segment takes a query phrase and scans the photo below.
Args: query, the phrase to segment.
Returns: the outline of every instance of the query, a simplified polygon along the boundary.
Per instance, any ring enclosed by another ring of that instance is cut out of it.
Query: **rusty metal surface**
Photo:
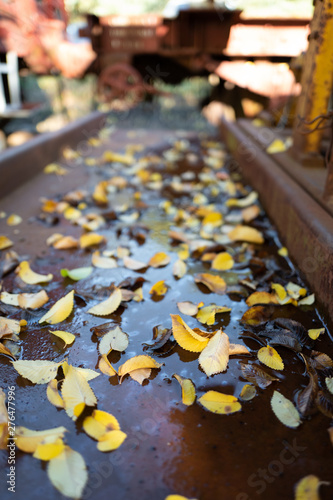
[[[228,123],[223,120],[220,127],[222,137],[241,168],[245,177],[261,195],[262,203],[278,229],[282,240],[287,247],[291,256],[313,289],[322,305],[328,319],[332,324],[333,318],[333,303],[331,299],[333,276],[333,216],[319,204],[310,193],[305,191],[300,180],[297,181],[282,168],[272,155],[268,155],[259,145],[236,124]],[[325,185],[322,181],[322,191]]]
[[[213,415],[196,404],[186,409],[180,404],[180,389],[172,379],[172,373],[179,373],[192,378],[198,391],[213,389],[238,392],[242,385],[237,359],[231,360],[227,374],[208,379],[198,368],[196,357],[176,347],[162,360],[165,364],[159,374],[142,387],[132,380],[126,380],[120,385],[113,385],[103,374],[90,383],[98,396],[98,407],[114,414],[128,435],[128,441],[116,452],[101,454],[96,448],[96,443],[83,432],[81,424],[72,422],[64,412],[58,410],[46,401],[45,386],[32,384],[18,376],[6,358],[0,358],[2,384],[16,385],[17,424],[37,429],[62,425],[68,429],[67,443],[83,455],[89,468],[89,483],[82,499],[97,498],[103,500],[110,497],[120,500],[164,500],[168,494],[177,493],[202,500],[247,500],[258,498],[277,500],[293,497],[293,485],[306,474],[316,474],[322,479],[332,479],[332,452],[327,433],[328,419],[321,414],[303,424],[302,433],[285,427],[277,422],[270,409],[271,390],[260,391],[260,396],[247,405],[246,411],[230,416]],[[116,172],[110,165],[103,168],[90,168],[79,162],[75,167],[70,163],[67,177],[50,177],[41,173],[2,201],[1,210],[21,214],[25,219],[18,232],[7,227],[6,232],[15,242],[15,249],[21,255],[27,255],[42,272],[53,271],[55,278],[50,295],[55,301],[74,285],[60,277],[59,268],[72,268],[90,264],[91,254],[86,251],[55,251],[46,246],[45,239],[56,230],[77,236],[82,231],[64,220],[55,228],[46,226],[35,219],[40,209],[39,197],[60,197],[72,189],[84,188],[90,190],[101,179],[108,178]],[[192,274],[200,269],[201,264],[193,263],[188,277],[176,282],[164,269],[150,269],[142,275],[152,283],[167,276],[172,286],[162,302],[154,302],[147,295],[144,302],[126,308],[107,319],[121,325],[130,336],[130,355],[142,353],[142,343],[150,340],[153,326],[169,322],[169,313],[177,313],[176,302],[187,298],[196,302],[203,299],[202,291],[193,286]],[[32,325],[22,337],[24,359],[59,359],[66,356],[73,365],[94,368],[98,360],[97,347],[89,328],[106,321],[86,315],[84,305],[76,304],[74,314],[63,326],[79,334],[74,345],[65,351],[59,343],[51,340],[47,328]],[[141,200],[149,205],[142,222],[150,228],[149,241],[141,247],[125,233],[118,234],[113,223],[102,231],[111,243],[129,246],[142,261],[160,250],[173,252],[167,236],[169,224],[159,208],[161,193],[143,190]],[[140,143],[146,148],[141,154],[162,153],[176,139],[189,140],[191,151],[198,152],[198,137],[192,133],[175,133],[163,130],[128,132],[117,130],[103,147],[86,150],[86,156],[100,156],[104,149],[123,151],[128,143]],[[47,480],[45,467],[28,455],[17,452],[17,500],[60,500],[61,496]],[[234,300],[226,294],[222,297],[211,294],[204,299],[232,306],[233,314],[217,322],[235,342],[243,329],[239,324],[239,318],[247,308],[243,300]],[[79,293],[95,284],[106,285],[138,274],[122,268],[111,270],[94,270],[94,277],[73,286]],[[283,379],[281,386],[285,395],[292,399],[295,388],[304,383],[304,365],[286,350],[283,358],[289,368],[288,385]],[[308,327],[319,322],[315,312],[306,314],[298,307],[292,316]],[[260,181],[262,200],[266,205],[268,196],[274,194],[267,184],[267,177],[263,175]],[[328,338],[319,345],[332,356],[332,346]],[[0,482],[1,499],[11,498],[5,488],[5,481]],[[161,169],[157,165],[155,169],[167,178],[175,172]],[[0,465],[6,467],[6,453],[0,450]],[[330,489],[323,488],[322,500],[330,499]],[[14,278],[10,277],[4,285],[15,287]],[[179,173],[194,168],[185,163]],[[303,237],[295,231],[305,230],[302,223],[292,234]],[[262,252],[276,252],[274,245]],[[150,288],[147,282],[144,294]],[[261,223],[269,224],[265,217]]]

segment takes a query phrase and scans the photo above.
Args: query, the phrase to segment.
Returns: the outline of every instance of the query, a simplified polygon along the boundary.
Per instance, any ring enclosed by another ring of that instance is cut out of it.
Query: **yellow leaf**
[[[289,295],[290,296],[295,299],[297,300],[301,297],[303,297],[306,295],[307,291],[304,287],[300,287],[300,286],[294,283],[290,282],[287,283],[286,289]]]
[[[267,292],[253,292],[246,300],[246,304],[251,307],[252,306],[260,304],[268,304],[272,303],[274,304],[278,303],[276,296]]]
[[[82,214],[81,211],[71,206],[69,206],[64,210],[63,214],[65,218],[66,219],[70,221],[76,221],[80,218]]]
[[[225,281],[221,277],[207,273],[200,273],[202,274],[197,274],[195,277],[195,282],[204,284],[209,290],[215,293],[219,294],[223,294],[225,291],[227,286]]]
[[[65,320],[71,313],[73,309],[74,305],[74,290],[73,290],[57,301],[51,308],[39,321],[39,323],[45,322],[50,324],[54,324],[59,323]]]
[[[314,304],[315,300],[315,295],[313,294],[310,295],[298,301],[298,305],[310,305]]]
[[[99,368],[102,373],[110,377],[117,375],[117,371],[113,368],[108,359],[106,354],[103,354],[99,362],[98,368]]]
[[[253,306],[248,310],[244,313],[241,319],[241,322],[250,325],[259,325],[266,322],[270,317],[272,313],[269,307],[267,310],[267,306],[255,305],[257,306]]]
[[[287,293],[283,286],[277,283],[273,283],[272,282],[271,287],[275,292],[278,298],[279,302],[283,301],[286,299],[287,295]]]
[[[178,308],[181,313],[190,316],[195,316],[198,312],[198,306],[189,301],[186,301],[182,302],[178,302],[177,305]]]
[[[85,377],[71,366],[69,368],[62,386],[61,392],[67,414],[74,420],[76,420],[77,416],[75,409],[78,405],[82,405],[82,412],[84,408],[84,405],[93,406],[97,403],[96,397],[88,383]]]
[[[14,354],[4,345],[1,342],[0,344],[0,354],[6,355],[15,360],[16,358]]]
[[[44,461],[48,461],[54,458],[64,451],[65,445],[62,439],[58,438],[56,441],[52,442],[43,442],[38,445],[33,455],[33,457]]]
[[[165,280],[161,280],[161,281],[156,282],[151,288],[149,293],[153,295],[154,294],[160,296],[161,296],[165,295],[168,289],[167,285],[165,285]]]
[[[181,387],[182,391],[182,400],[183,404],[189,406],[193,404],[195,400],[196,396],[195,391],[195,387],[192,381],[192,380],[184,378],[177,374],[172,375],[179,383]]]
[[[154,268],[163,267],[169,264],[170,260],[171,260],[169,255],[168,255],[164,252],[158,252],[150,259],[148,265]]]
[[[213,227],[218,227],[222,225],[223,221],[223,217],[221,213],[217,212],[213,212],[208,214],[204,217],[204,218],[202,222],[203,225],[209,225]]]
[[[254,203],[258,198],[258,193],[254,191],[250,193],[244,198],[239,199],[235,198],[231,198],[226,201],[226,206],[230,207],[234,207],[243,208],[248,207]]]
[[[215,315],[221,313],[230,312],[231,310],[230,308],[222,306],[218,306],[214,304],[208,306],[200,308],[200,309],[196,316],[197,320],[203,324],[212,325],[215,323]]]
[[[47,240],[47,244],[52,246],[56,249],[60,250],[67,249],[71,249],[78,248],[79,244],[78,240],[75,238],[71,236],[65,236],[59,235],[60,237],[55,238],[50,240],[50,239]]]
[[[242,241],[251,243],[260,244],[264,243],[264,238],[261,232],[256,229],[249,226],[237,225],[233,230],[228,233],[228,237],[229,237],[231,241]]]
[[[48,164],[44,169],[44,173],[47,174],[55,174],[61,176],[68,174],[68,170],[65,168],[55,163],[50,163],[52,164]]]
[[[331,377],[326,377],[325,380],[326,385],[330,393],[333,394],[333,378]]]
[[[113,430],[120,430],[120,426],[116,418],[111,414],[107,412],[95,409],[92,413],[92,415],[85,418],[83,422],[83,428],[86,433],[91,437],[96,440],[100,440],[101,437],[107,433]]]
[[[240,355],[251,354],[249,350],[248,350],[246,346],[240,344],[236,344],[230,343],[229,346],[229,356],[234,355]]]
[[[0,329],[8,329],[13,333],[18,334],[20,333],[21,326],[22,326],[20,321],[18,320],[11,319],[4,317],[0,316]]]
[[[108,203],[107,190],[107,182],[105,181],[100,181],[95,187],[94,192],[92,196],[94,201],[98,204],[106,204]]]
[[[118,374],[122,379],[126,374],[130,374],[132,371],[144,368],[160,368],[164,363],[159,363],[149,356],[147,355],[139,355],[133,357],[129,359],[123,364],[118,368]]]
[[[211,269],[223,271],[231,269],[234,265],[234,261],[231,255],[227,252],[222,252],[218,254],[217,254],[215,258],[213,259]]]
[[[318,477],[314,475],[309,475],[304,477],[296,484],[295,489],[295,500],[320,500],[319,491],[320,485],[329,485],[329,482],[320,481]]]
[[[30,294],[26,293],[19,294],[18,299],[18,305],[24,309],[30,308],[28,309],[37,309],[41,307],[48,302],[49,298],[45,290],[41,290],[40,292],[36,293],[32,293]]]
[[[52,361],[42,360],[19,360],[13,362],[13,366],[20,375],[27,379],[36,384],[43,384],[49,382],[56,377],[58,369],[62,362],[57,363]]]
[[[262,347],[258,352],[257,354],[258,358],[262,363],[271,368],[277,370],[283,370],[284,368],[284,364],[281,357],[280,356],[276,350],[272,347],[268,345],[266,347]]]
[[[313,340],[319,339],[318,338],[319,336],[325,333],[325,328],[321,328],[317,329],[309,329],[308,332],[309,337]]]
[[[206,347],[201,353],[199,357],[199,364],[208,377],[215,374],[226,370],[227,368],[229,357],[229,338],[222,330],[218,330],[215,334],[209,341]]]
[[[130,257],[125,256],[123,259],[123,263],[126,268],[131,270],[138,271],[146,268],[149,265],[140,261],[135,260]]]
[[[297,410],[291,401],[286,398],[280,393],[278,391],[274,391],[273,395],[271,399],[271,406],[274,413],[279,420],[285,425],[292,428],[296,428],[300,425],[301,421],[300,416]]]
[[[69,370],[70,366],[72,366],[72,369],[80,374],[88,381],[92,380],[100,375],[99,373],[91,369],[82,368],[73,366],[68,364],[66,360],[61,363],[61,364],[64,375],[66,376]]]
[[[112,329],[103,336],[99,344],[99,352],[102,356],[103,354],[107,355],[112,349],[117,351],[122,352],[127,348],[129,343],[127,334],[121,330],[119,326]]]
[[[151,368],[140,368],[130,372],[129,374],[132,379],[136,381],[141,385],[143,384],[144,380],[145,380],[150,377],[151,373]]]
[[[188,244],[184,243],[182,243],[178,248],[177,252],[179,259],[184,260],[188,259],[189,255],[190,255],[189,251],[189,247]]]
[[[278,250],[278,254],[283,257],[287,257],[288,255],[288,249],[286,247],[282,247]]]
[[[10,226],[14,226],[18,225],[22,222],[22,218],[20,216],[16,214],[11,214],[7,219],[7,224]]]
[[[64,331],[53,331],[49,330],[50,333],[58,337],[64,341],[65,345],[69,345],[73,343],[74,342],[76,337],[75,336],[74,334]]]
[[[91,233],[83,234],[80,238],[80,247],[83,248],[87,248],[91,246],[98,245],[101,243],[106,241],[104,236],[101,235],[96,233],[90,232]]]
[[[10,239],[3,235],[0,235],[0,250],[2,250],[6,249],[10,247],[14,244]]]
[[[61,454],[51,460],[48,465],[47,472],[49,478],[54,487],[63,495],[75,499],[77,499],[81,497],[88,479],[88,475],[85,462],[82,456],[77,452],[66,446]]]
[[[256,395],[256,390],[255,386],[249,384],[245,384],[243,387],[239,396],[242,400],[247,401],[252,400]]]
[[[174,263],[173,268],[173,275],[178,278],[180,279],[181,278],[185,275],[187,271],[187,267],[184,261],[180,259],[179,259]]]
[[[64,437],[64,435],[67,430],[63,426],[51,429],[40,431],[31,430],[27,428],[21,426],[16,428],[16,434],[15,432],[16,442],[16,446],[21,450],[27,453],[34,453],[39,445],[46,439],[53,440],[53,442]]]
[[[203,395],[198,401],[208,410],[214,413],[221,414],[231,414],[237,412],[241,410],[241,405],[238,401],[236,397],[229,395],[224,394],[216,391],[210,390]]]
[[[200,352],[206,347],[208,343],[208,339],[201,336],[188,326],[179,315],[170,315],[172,320],[172,328],[174,337],[178,344],[184,349],[193,352]]]
[[[65,278],[67,277],[74,281],[77,281],[88,278],[94,269],[91,267],[81,267],[79,268],[72,269],[70,270],[65,268],[60,271],[61,276]]]
[[[169,495],[164,499],[167,500],[197,500],[195,499],[189,499],[186,497],[180,495],[174,494],[173,495]]]
[[[102,157],[103,162],[113,162],[122,163],[126,165],[130,165],[133,161],[133,157],[130,155],[126,155],[114,152],[109,150],[110,151],[105,151]]]
[[[8,430],[8,416],[6,402],[6,395],[4,392],[2,388],[0,388],[0,449],[7,449]]]
[[[243,209],[241,212],[242,217],[244,221],[244,222],[248,223],[257,218],[260,213],[260,209],[258,205],[253,205]]]
[[[266,148],[266,152],[270,154],[274,154],[279,153],[286,151],[290,147],[292,143],[291,138],[287,138],[284,142],[282,139],[274,139],[272,143]]]
[[[46,392],[49,402],[58,408],[64,408],[64,403],[58,391],[58,382],[56,379],[52,379],[48,384]]]
[[[123,443],[127,436],[125,433],[120,430],[112,430],[102,436],[99,441],[97,445],[98,450],[103,452],[107,452],[115,450],[120,447],[122,443]]]
[[[117,267],[117,263],[115,259],[107,257],[101,256],[99,251],[95,251],[92,255],[92,265],[98,268],[110,269],[115,268]]]
[[[52,274],[44,275],[39,274],[32,271],[28,262],[26,261],[22,261],[15,271],[17,273],[21,280],[28,284],[35,284],[47,282],[52,280],[53,276]]]
[[[94,306],[88,310],[88,313],[99,316],[106,316],[111,314],[117,310],[120,305],[122,298],[122,294],[120,288],[115,288],[111,294],[109,298]]]

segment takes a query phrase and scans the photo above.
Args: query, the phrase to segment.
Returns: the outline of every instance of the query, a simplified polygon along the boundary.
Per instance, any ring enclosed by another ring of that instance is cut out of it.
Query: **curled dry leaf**
[[[251,354],[247,347],[243,345],[239,344],[230,343],[229,346],[229,356],[234,355],[247,355]]]
[[[231,241],[242,241],[250,243],[260,244],[264,244],[264,238],[261,232],[256,229],[249,226],[237,225],[233,230],[228,233],[228,236]]]
[[[177,374],[172,375],[179,383],[181,387],[182,391],[182,400],[183,404],[189,406],[193,404],[196,398],[195,387],[191,379],[184,378]]]
[[[6,292],[2,292],[0,298],[2,302],[15,306],[18,306],[24,309],[37,309],[41,307],[48,302],[49,298],[45,290],[41,290],[40,292],[36,293],[31,293],[11,294]]]
[[[102,373],[110,377],[112,377],[118,374],[117,372],[112,366],[108,359],[106,354],[102,354],[102,356],[99,362],[98,368],[99,368]]]
[[[283,370],[284,368],[284,364],[279,354],[275,349],[268,345],[264,347],[263,347],[258,351],[257,356],[260,362],[261,362],[270,368],[277,370]]]
[[[258,205],[252,205],[248,207],[243,209],[241,212],[242,217],[244,221],[244,222],[248,223],[255,219],[259,216],[260,212],[260,209]]]
[[[197,274],[194,279],[196,283],[200,283],[205,285],[211,292],[221,295],[226,291],[227,286],[225,281],[221,277],[207,273],[200,273],[202,274]]]
[[[214,304],[211,304],[211,305],[200,308],[196,316],[197,320],[203,324],[212,325],[215,323],[215,315],[231,311],[231,309],[227,307],[222,306],[218,306]]]
[[[47,282],[51,281],[53,279],[53,275],[52,274],[44,275],[39,274],[31,270],[29,263],[26,261],[22,261],[16,269],[15,272],[17,273],[21,280],[28,284],[35,284]]]
[[[140,368],[130,372],[130,374],[129,374],[132,379],[136,381],[141,385],[143,384],[144,380],[150,377],[151,373],[151,369],[149,368]]]
[[[61,339],[62,339],[65,344],[65,345],[69,345],[73,343],[75,340],[75,335],[69,332],[63,331],[53,331],[49,330],[50,333]]]
[[[164,363],[159,363],[149,356],[147,355],[139,355],[133,357],[128,360],[118,368],[118,373],[121,379],[127,374],[131,375],[131,372],[141,369],[150,369],[154,368],[159,369]]]
[[[274,381],[279,381],[279,379],[269,374],[257,365],[253,364],[248,364],[240,363],[242,375],[246,380],[263,389],[267,387]]]
[[[23,321],[25,320],[16,320],[7,318],[0,316],[0,331],[4,330],[7,331],[11,333],[19,334],[21,329],[21,326],[23,326]],[[26,321],[24,324],[26,325]]]
[[[40,324],[45,322],[50,324],[54,324],[59,323],[65,320],[71,313],[73,309],[74,305],[74,289],[66,295],[57,301],[46,314],[42,316],[42,317],[39,321]]]
[[[243,208],[248,207],[254,203],[258,198],[258,193],[254,191],[252,191],[244,198],[229,198],[226,202],[226,206],[231,207]]]
[[[276,416],[282,423],[288,427],[293,428],[297,428],[301,423],[300,415],[299,414],[293,403],[280,393],[278,391],[274,391],[271,401],[271,406],[273,411]]]
[[[275,295],[272,294],[267,292],[253,292],[246,300],[246,304],[251,307],[252,306],[260,304],[275,304],[279,303]]]
[[[301,415],[305,417],[313,414],[317,412],[316,399],[319,390],[318,383],[318,376],[314,369],[310,369],[308,372],[310,379],[309,384],[305,388],[298,392],[296,398],[296,402],[297,408]]]
[[[168,290],[168,286],[166,285],[165,284],[165,280],[162,280],[157,282],[151,287],[149,294],[150,293],[151,295],[164,296]]]
[[[88,480],[88,474],[85,462],[82,456],[77,452],[73,450],[67,445],[64,450],[56,457],[49,461],[47,471],[48,477],[53,485],[61,494],[74,499],[80,498]]]
[[[186,274],[187,270],[187,266],[185,262],[183,260],[179,259],[174,263],[173,268],[173,274],[176,278],[180,279]]]
[[[78,248],[79,244],[79,241],[75,238],[71,236],[63,236],[59,234],[60,235],[53,235],[53,239],[52,237],[48,238],[47,243],[48,245],[52,245],[54,249],[62,250],[73,249]]]
[[[58,382],[56,379],[52,379],[48,384],[46,392],[47,398],[51,404],[52,404],[58,408],[64,408],[64,403],[62,398],[58,390]]]
[[[206,408],[206,409],[214,413],[219,414],[231,414],[237,412],[241,410],[241,405],[236,397],[231,395],[227,395],[216,391],[210,390],[197,400]]]
[[[193,303],[188,301],[183,301],[185,302],[178,302],[177,305],[178,308],[181,313],[190,316],[195,316],[198,312],[198,305],[194,304]]]
[[[61,392],[64,403],[64,406],[67,414],[74,420],[81,414],[85,406],[93,406],[97,404],[97,400],[95,395],[84,376],[77,370],[73,366],[69,366],[65,379],[62,385]]]
[[[66,278],[67,277],[75,281],[79,281],[80,280],[85,279],[90,276],[94,268],[90,267],[80,267],[82,268],[70,269],[72,270],[65,269],[61,269],[60,273],[62,277]]]
[[[67,431],[65,427],[59,427],[51,429],[47,429],[42,431],[31,430],[24,427],[20,426],[16,428],[15,438],[16,436],[16,446],[22,451],[29,453],[34,453],[39,445],[46,440],[50,442],[54,442],[58,439],[62,439],[66,431]]]
[[[110,257],[101,256],[99,251],[95,251],[92,255],[92,265],[98,268],[109,269],[116,268],[117,266],[117,262],[114,258]]]
[[[148,265],[154,268],[163,267],[170,263],[170,256],[164,252],[158,252],[149,260]]]
[[[320,481],[318,477],[314,475],[309,475],[302,478],[295,486],[295,500],[320,500],[319,493],[319,489],[320,485],[329,485],[329,482]]]
[[[115,288],[111,294],[109,298],[94,306],[88,310],[88,313],[99,316],[106,316],[111,314],[117,310],[120,305],[122,298],[122,294],[120,288]]]
[[[52,361],[42,360],[19,360],[13,362],[13,366],[20,375],[27,379],[36,384],[43,384],[49,382],[56,377],[58,369],[62,362],[57,363]]]
[[[230,270],[234,265],[234,260],[231,255],[227,252],[222,252],[217,254],[214,258],[212,262],[211,268],[215,270],[222,271]]]
[[[108,355],[111,350],[115,350],[121,352],[125,351],[128,346],[129,341],[126,333],[121,330],[119,325],[104,335],[101,340],[99,344],[99,352],[102,356],[103,354]]]
[[[184,349],[193,352],[201,352],[207,345],[209,339],[201,336],[188,326],[179,315],[170,315],[172,320],[172,329],[174,337],[177,343]]]
[[[229,338],[222,330],[218,330],[215,334],[209,341],[206,347],[204,348],[199,357],[199,364],[208,377],[226,370],[228,365],[229,357]]]
[[[319,339],[318,338],[319,336],[324,334],[325,332],[325,328],[320,328],[318,329],[309,329],[308,332],[308,336],[313,340]]]

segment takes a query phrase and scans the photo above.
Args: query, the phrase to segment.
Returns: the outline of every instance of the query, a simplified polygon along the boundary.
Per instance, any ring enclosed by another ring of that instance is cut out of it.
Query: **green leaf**
[[[60,274],[61,272],[61,276],[65,278],[68,277],[73,280],[76,281],[87,278],[91,273],[93,269],[93,267],[80,267],[82,268],[71,269],[73,270],[65,269],[61,269]]]

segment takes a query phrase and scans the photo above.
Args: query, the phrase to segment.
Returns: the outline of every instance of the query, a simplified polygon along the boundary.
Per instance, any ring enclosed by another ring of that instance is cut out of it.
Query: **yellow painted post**
[[[333,4],[332,0],[315,0],[315,6],[314,15],[310,25],[311,29],[311,33],[309,39],[309,46],[305,56],[301,82],[302,88],[301,94],[298,100],[293,130],[293,138],[294,142],[293,151],[298,158],[306,160],[319,154],[319,151],[322,134],[322,130],[316,130],[308,134],[301,133],[307,130],[311,130],[316,124],[305,126],[303,121],[310,122],[320,115],[327,113],[329,100],[332,91],[333,81]]]

